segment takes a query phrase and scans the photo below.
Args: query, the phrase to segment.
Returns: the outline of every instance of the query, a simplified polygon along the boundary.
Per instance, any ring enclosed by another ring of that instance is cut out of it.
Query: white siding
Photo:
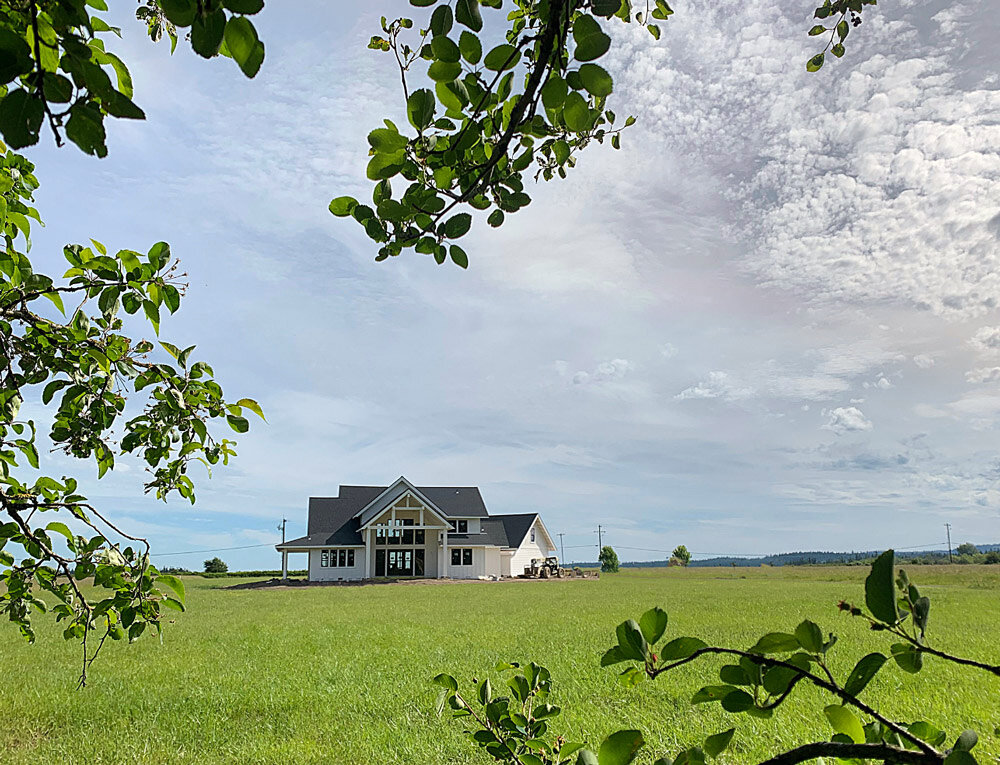
[[[545,536],[538,527],[537,518],[531,528],[535,530],[535,542],[531,542],[531,530],[526,534],[521,546],[516,549],[511,560],[511,576],[519,576],[524,573],[524,569],[530,565],[533,558],[545,558],[552,554],[553,550],[546,545]]]
[[[321,549],[313,549],[309,551],[309,581],[318,581],[357,580],[365,578],[365,548],[355,548],[355,565],[351,567],[321,567]]]
[[[511,564],[513,555],[513,551],[501,551],[500,562],[500,572],[501,576],[509,577],[512,575]]]
[[[448,576],[457,579],[473,579],[482,576],[488,576],[495,577],[500,575],[500,549],[496,547],[472,547],[472,566],[451,565],[451,549],[463,549],[460,544],[449,545],[448,560],[446,570]]]

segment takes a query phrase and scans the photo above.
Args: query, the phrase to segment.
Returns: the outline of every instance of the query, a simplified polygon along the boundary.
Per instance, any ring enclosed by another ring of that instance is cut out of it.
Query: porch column
[[[288,554],[287,550],[282,550],[282,579],[287,581],[288,577]]]
[[[365,529],[366,559],[366,578],[370,580],[373,576],[374,564],[374,555],[372,539],[372,528]]]
[[[442,537],[442,564],[439,569],[439,578],[442,578],[447,575],[447,569],[449,560],[448,545],[448,529],[446,528],[441,531]]]

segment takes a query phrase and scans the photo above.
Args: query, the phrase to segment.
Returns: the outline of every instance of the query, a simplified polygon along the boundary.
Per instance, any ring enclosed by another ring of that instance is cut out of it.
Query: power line
[[[157,556],[167,556],[178,555],[197,554],[218,552],[265,547],[273,547],[274,543],[264,543],[254,545],[238,546],[222,548],[174,552],[162,553],[153,551],[151,554]]]

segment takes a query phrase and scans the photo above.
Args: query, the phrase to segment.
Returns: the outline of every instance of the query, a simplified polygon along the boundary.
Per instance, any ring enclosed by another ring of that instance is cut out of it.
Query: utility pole
[[[946,522],[945,525],[947,532],[947,543],[948,547],[949,563],[953,563],[952,548],[950,538],[950,534],[951,524]]]
[[[283,518],[281,522],[278,526],[277,529],[281,531],[282,535],[282,544],[284,544],[286,540],[285,539],[285,530],[287,519]]]
[[[598,545],[599,553],[603,549],[602,540],[602,526],[599,524],[596,532],[599,538]]]
[[[563,538],[565,534],[564,533],[560,533],[556,535],[560,538],[560,548],[561,554],[560,559],[561,563],[565,563],[564,543]]]

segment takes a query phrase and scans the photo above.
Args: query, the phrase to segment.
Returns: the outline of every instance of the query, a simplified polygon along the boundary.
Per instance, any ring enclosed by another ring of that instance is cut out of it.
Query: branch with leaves
[[[997,675],[999,667],[927,647],[925,634],[931,604],[901,570],[894,579],[894,554],[890,549],[875,561],[865,583],[867,610],[841,602],[840,609],[868,620],[873,629],[900,636],[907,642],[893,645],[889,656],[875,651],[861,658],[844,681],[836,678],[826,658],[838,640],[811,621],[804,620],[791,632],[766,633],[748,650],[709,645],[697,637],[681,636],[662,643],[668,627],[668,614],[660,608],[650,609],[637,620],[626,620],[616,628],[617,644],[606,651],[601,660],[602,667],[629,663],[618,677],[628,687],[707,657],[721,656],[736,660],[719,668],[720,684],[705,686],[692,695],[691,704],[718,703],[726,713],[770,719],[801,683],[811,684],[834,698],[822,711],[833,732],[831,740],[805,743],[768,759],[761,765],[789,765],[825,757],[918,765],[976,765],[972,751],[979,738],[973,730],[965,730],[947,748],[948,733],[927,721],[904,722],[892,719],[859,697],[880,670],[891,661],[910,674],[922,670],[922,652]],[[457,679],[439,674],[433,681],[442,687],[438,711],[449,705],[455,717],[468,717],[479,726],[466,732],[497,761],[536,765],[629,765],[645,742],[639,730],[623,730],[606,737],[596,752],[551,734],[548,722],[561,711],[546,702],[545,724],[539,724],[528,695],[542,676],[546,698],[551,691],[551,678],[546,670],[532,663],[524,673],[516,665],[506,664],[497,666],[498,671],[516,670],[503,687],[510,695],[495,695],[488,679],[475,681],[476,693],[472,701],[460,693]],[[653,765],[702,765],[727,750],[737,731],[733,726],[670,758],[659,758]]]
[[[19,417],[23,402],[35,399],[45,408],[50,451],[94,462],[102,479],[122,455],[132,454],[146,464],[145,491],[163,500],[175,492],[193,504],[196,490],[188,468],[197,462],[209,470],[235,456],[235,442],[214,432],[220,423],[239,434],[250,429],[246,414],[264,415],[253,399],[226,400],[209,364],[191,359],[195,348],[131,337],[126,328],[145,323],[158,338],[162,318],[179,310],[187,279],[165,241],[156,243],[145,254],[127,249],[112,252],[99,240],[62,249],[68,268],[58,279],[36,271],[29,256],[32,221],[42,222],[32,200],[38,183],[32,163],[0,142],[0,461],[0,609],[28,641],[34,641],[33,614],[48,613],[64,624],[63,637],[82,644],[81,686],[107,639],[135,641],[148,630],[160,633],[165,609],[184,610],[184,587],[176,577],[160,574],[150,563],[150,544],[122,529],[78,491],[77,478],[51,475],[51,462],[39,448],[39,423]],[[36,144],[43,121],[47,121],[58,146],[66,138],[87,154],[106,155],[105,117],[142,119],[125,62],[104,48],[108,34],[121,35],[99,15],[108,9],[103,0],[25,0],[0,7],[0,133],[13,149]],[[248,17],[262,9],[264,0],[145,0],[136,12],[154,42],[166,34],[176,46],[178,31],[188,29],[192,48],[202,57],[230,56],[248,77],[255,76],[265,52]]]
[[[409,128],[402,129],[389,119],[369,134],[368,178],[375,183],[370,206],[349,195],[332,199],[329,210],[338,217],[352,217],[379,246],[376,261],[410,250],[433,256],[439,265],[450,259],[464,269],[468,264],[468,253],[456,242],[471,230],[474,210],[485,213],[490,226],[497,227],[532,201],[525,189],[526,176],[533,175],[535,181],[566,177],[581,151],[595,142],[619,149],[622,131],[636,122],[632,116],[620,124],[608,101],[614,89],[613,77],[597,62],[613,45],[605,27],[612,22],[639,23],[659,40],[661,26],[674,12],[665,0],[647,1],[641,11],[629,0],[513,0],[512,4],[498,0],[410,0],[413,6],[434,8],[424,26],[416,27],[412,18],[382,19],[382,34],[372,37],[368,48],[393,54],[399,69]],[[863,7],[876,0],[828,0],[815,11],[817,19],[849,14],[857,25]],[[809,60],[807,70],[818,71],[828,48],[841,57],[848,28],[844,20],[829,31],[821,24],[809,34],[830,31],[840,39]],[[485,32],[483,9],[510,9],[493,35]],[[425,64],[429,87],[413,88],[413,74]],[[485,51],[484,40],[502,36],[503,42]]]

